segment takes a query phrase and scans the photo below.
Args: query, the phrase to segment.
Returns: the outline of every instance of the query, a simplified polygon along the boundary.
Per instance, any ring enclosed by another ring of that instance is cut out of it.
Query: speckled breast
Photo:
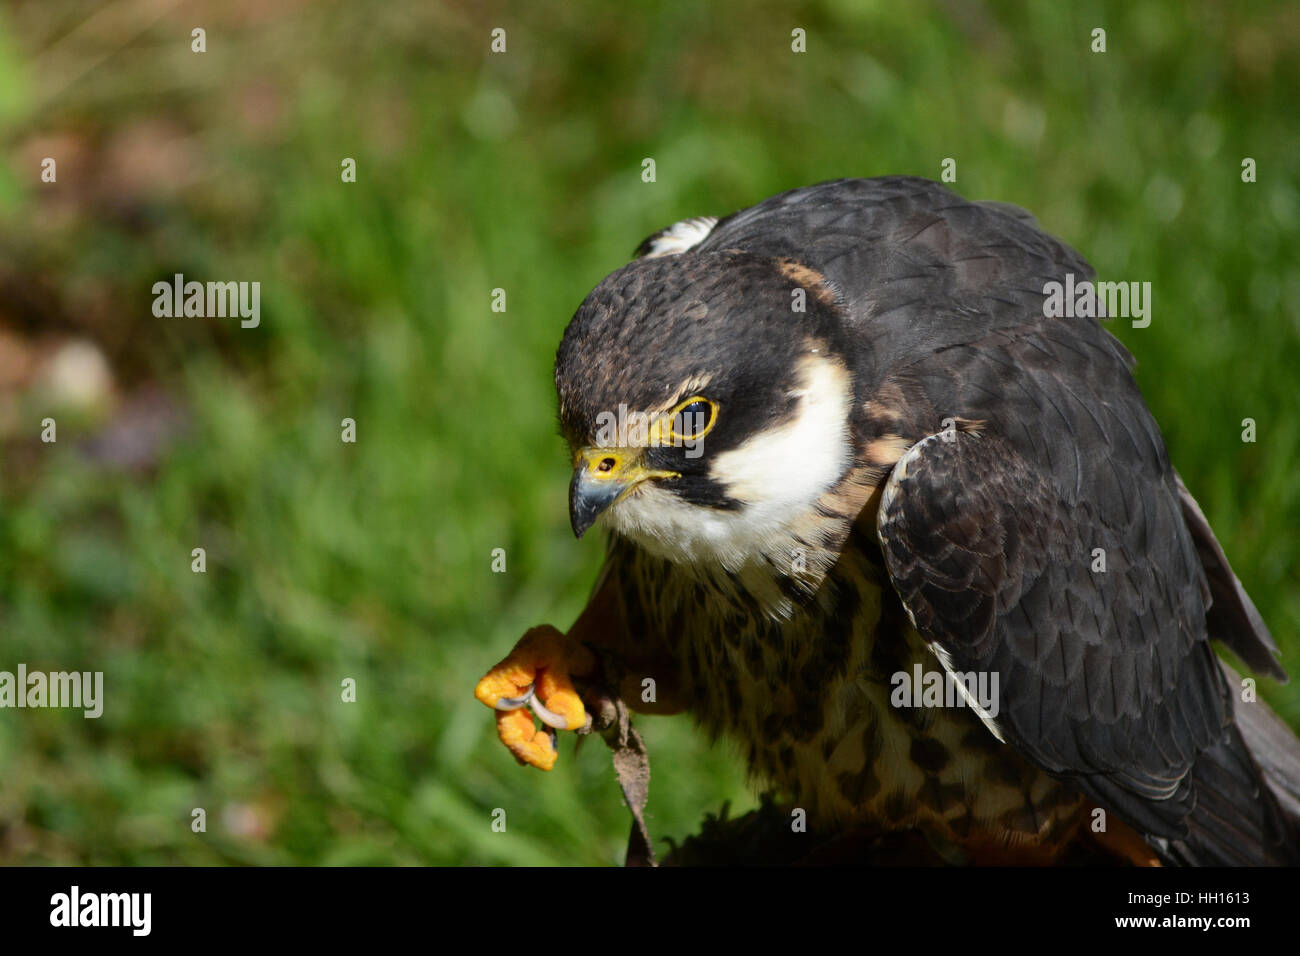
[[[713,581],[651,558],[642,562],[637,574],[647,625],[665,636],[677,655],[693,715],[710,733],[739,743],[752,775],[807,812],[812,827],[894,830],[918,827],[952,842],[991,837],[1007,845],[1051,843],[1073,831],[1084,805],[1078,791],[1034,766],[994,736],[963,701],[950,706],[897,706],[898,673],[943,672],[911,624],[878,565],[864,548],[850,546],[812,599],[781,620],[762,615],[731,574]]]

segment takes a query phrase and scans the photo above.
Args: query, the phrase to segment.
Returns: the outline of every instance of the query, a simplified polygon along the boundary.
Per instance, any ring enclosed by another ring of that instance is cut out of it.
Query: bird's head
[[[558,350],[555,372],[561,427],[574,455],[569,514],[578,537],[598,520],[652,552],[679,563],[717,561],[730,570],[789,541],[792,528],[817,507],[817,501],[852,467],[851,419],[855,388],[844,346],[842,315],[833,289],[821,275],[788,261],[738,253],[716,252],[637,260],[606,278],[588,295],[568,327]]]

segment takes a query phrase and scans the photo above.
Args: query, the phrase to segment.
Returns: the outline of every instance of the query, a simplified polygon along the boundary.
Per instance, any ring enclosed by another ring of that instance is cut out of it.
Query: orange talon
[[[498,711],[496,716],[498,735],[500,739],[521,764],[531,765],[545,771],[552,769],[558,755],[548,732],[535,727],[531,715],[525,710]]]
[[[586,723],[585,708],[570,678],[570,674],[585,675],[595,670],[595,658],[587,648],[550,626],[529,629],[510,653],[481,679],[475,689],[475,695],[482,703],[497,710],[498,735],[507,748],[522,762],[546,770],[552,769],[557,756],[550,734],[538,731],[524,706],[530,706],[545,724],[559,729],[578,730]]]

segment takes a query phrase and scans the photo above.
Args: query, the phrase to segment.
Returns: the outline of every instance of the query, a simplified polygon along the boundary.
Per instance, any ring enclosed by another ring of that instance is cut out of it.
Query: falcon
[[[946,863],[1057,863],[1084,840],[1131,864],[1288,865],[1300,861],[1300,742],[1214,653],[1216,641],[1257,673],[1285,681],[1274,641],[1177,471],[1132,375],[1134,357],[1095,319],[1044,308],[1048,290],[1095,279],[1088,262],[1014,205],[967,201],[928,179],[845,179],[786,192],[724,218],[688,219],[654,235],[585,298],[560,342],[555,369],[560,425],[573,457],[568,510],[577,537],[599,524],[608,530],[607,559],[588,605],[568,633],[534,627],[475,690],[497,712],[499,737],[520,761],[548,770],[556,762],[556,732],[589,724],[583,689],[600,680],[636,711],[689,712],[708,734],[738,743],[751,775],[823,833],[916,834]]]

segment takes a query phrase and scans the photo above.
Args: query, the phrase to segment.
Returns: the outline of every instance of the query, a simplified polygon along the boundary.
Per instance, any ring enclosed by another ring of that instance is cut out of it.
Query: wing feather
[[[1071,502],[1059,493],[1049,473],[1026,460],[1014,444],[993,430],[933,434],[919,443],[894,467],[877,513],[878,534],[893,586],[922,634],[950,670],[997,673],[1001,697],[995,731],[1037,764],[1076,782],[1084,792],[1163,845],[1170,860],[1236,862],[1252,853],[1212,835],[1228,831],[1286,859],[1286,829],[1277,806],[1260,794],[1260,777],[1234,725],[1231,692],[1208,642],[1202,581],[1190,573],[1170,573],[1185,564],[1161,559],[1174,549],[1194,549],[1185,526],[1169,540],[1147,540],[1142,551],[1131,529],[1100,519],[1084,498]],[[1178,507],[1177,488],[1154,480],[1150,489],[1131,489],[1155,515]],[[1109,558],[1103,571],[1097,561],[1097,547]]]

